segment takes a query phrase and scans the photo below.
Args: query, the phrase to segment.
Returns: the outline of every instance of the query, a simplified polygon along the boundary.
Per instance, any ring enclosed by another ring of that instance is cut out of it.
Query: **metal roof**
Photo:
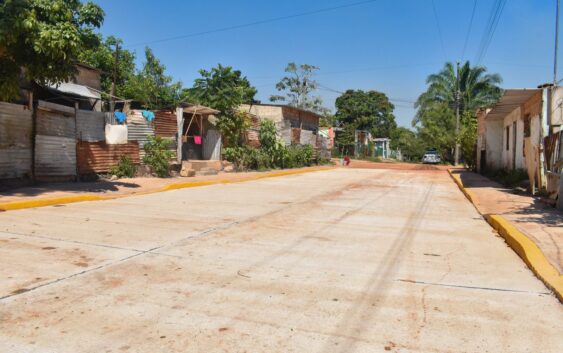
[[[59,84],[49,84],[46,86],[50,89],[58,91],[63,93],[70,94],[82,97],[90,98],[95,99],[101,99],[100,93],[94,91],[85,86],[73,83],[68,82],[64,82]]]
[[[216,114],[220,113],[220,111],[201,105],[197,105],[187,104],[187,103],[182,105],[184,114],[185,113],[200,115],[207,115]]]
[[[498,103],[494,105],[490,112],[486,115],[485,119],[490,120],[495,120],[502,119],[509,114],[519,107],[531,98],[536,94],[542,91],[541,89],[506,89],[503,96],[501,98]]]

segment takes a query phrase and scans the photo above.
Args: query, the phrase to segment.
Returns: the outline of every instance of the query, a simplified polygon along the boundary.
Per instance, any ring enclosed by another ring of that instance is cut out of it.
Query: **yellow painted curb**
[[[459,188],[466,197],[467,199],[473,203],[474,198],[473,193],[465,188],[461,179],[458,175],[452,173],[450,168],[449,170],[448,168],[448,172],[450,176],[458,186]]]
[[[504,238],[506,242],[519,256],[539,279],[549,288],[554,292],[559,301],[563,303],[563,276],[550,262],[538,246],[523,233],[517,229],[514,225],[500,215],[490,214],[483,215],[488,223]],[[481,214],[475,203],[473,193],[465,188],[459,175],[453,174],[449,168],[448,173],[463,193],[474,205]]]
[[[238,179],[226,179],[202,181],[182,182],[167,185],[159,189],[143,192],[128,194],[102,196],[94,194],[88,194],[29,200],[0,203],[0,211],[5,211],[49,206],[89,201],[97,201],[108,200],[137,195],[143,195],[180,189],[222,184],[238,183],[262,179],[284,176],[295,175],[335,169],[335,167],[319,167],[303,170],[288,170],[276,172],[272,172]]]
[[[548,287],[552,290],[558,298],[563,304],[563,275],[559,273],[557,269],[551,264],[537,245],[507,220],[501,216],[497,215],[484,215],[489,223],[505,240],[509,245],[524,261],[528,266],[544,283]]]

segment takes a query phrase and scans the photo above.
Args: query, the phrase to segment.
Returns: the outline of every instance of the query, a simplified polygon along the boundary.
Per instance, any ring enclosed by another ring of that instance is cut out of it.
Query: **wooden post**
[[[79,107],[79,103],[75,101],[75,111],[74,115],[75,127],[75,152],[76,156],[75,158],[76,180],[74,181],[79,181],[78,160],[78,152],[79,154],[78,146],[79,142],[78,135],[78,129],[77,118]]]
[[[28,92],[28,108],[31,110],[32,114],[31,140],[31,180],[34,184],[36,179],[35,170],[35,166],[36,150],[35,152],[36,144],[36,133],[37,121],[36,123],[37,115],[37,109],[34,103],[34,93],[33,91],[35,86],[32,85],[32,88]]]
[[[182,162],[182,148],[183,144],[182,133],[184,121],[183,114],[183,108],[181,107],[176,107],[177,126],[177,161],[180,165]]]

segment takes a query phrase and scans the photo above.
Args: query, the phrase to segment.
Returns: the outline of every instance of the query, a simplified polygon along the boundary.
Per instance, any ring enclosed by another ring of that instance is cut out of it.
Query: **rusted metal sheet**
[[[104,141],[105,137],[105,113],[92,111],[78,110],[76,117],[76,128],[77,138],[82,141],[96,142],[97,141]]]
[[[23,177],[31,173],[32,163],[32,152],[31,148],[32,144],[32,112],[24,106],[13,104],[0,102],[0,179],[17,178]]]
[[[35,161],[35,174],[37,178],[46,177],[71,177],[76,175],[76,136],[75,109],[73,108],[43,101],[39,101],[36,116]]]
[[[35,149],[35,172],[37,176],[72,176],[76,175],[76,141],[74,137],[47,136],[43,135],[37,135]]]
[[[64,106],[47,102],[39,101],[37,112],[37,118],[36,135],[67,137],[75,137],[76,132],[75,119],[75,109]]]
[[[176,112],[166,111],[156,111],[155,114],[154,126],[155,128],[155,135],[157,136],[169,138],[176,136],[178,130],[177,125],[177,121]]]
[[[292,144],[299,144],[300,142],[301,133],[301,129],[297,128],[292,128],[291,143]]]
[[[138,141],[139,154],[141,159],[141,161],[145,154],[144,150],[144,146],[147,141],[149,136],[155,136],[154,129],[152,123],[148,122],[141,114],[141,110],[132,110],[130,114],[127,116],[128,134],[128,141]]]
[[[246,144],[253,147],[260,147],[259,132],[258,130],[252,129],[247,129],[245,133]]]
[[[113,167],[117,165],[122,156],[129,156],[135,165],[140,163],[139,146],[136,141],[129,141],[127,144],[111,145],[104,142],[79,142],[77,146],[77,152],[78,170],[79,174],[106,173],[110,171]]]

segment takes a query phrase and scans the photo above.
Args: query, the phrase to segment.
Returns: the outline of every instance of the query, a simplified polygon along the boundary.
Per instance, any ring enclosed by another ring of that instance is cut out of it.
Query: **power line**
[[[434,0],[432,0],[432,5],[434,16],[436,23],[439,35],[442,51],[443,51],[444,59],[447,60],[447,56],[444,44],[443,37],[441,29],[437,12]]]
[[[487,25],[483,34],[475,62],[478,64],[483,60],[486,54],[494,36],[497,27],[503,11],[506,4],[507,0],[496,0],[491,9],[491,13],[488,20]]]
[[[156,40],[139,43],[135,43],[128,46],[131,47],[159,43],[194,37],[210,34],[229,31],[231,30],[245,28],[269,23],[282,21],[295,18],[313,15],[321,13],[333,11],[346,8],[354,7],[375,2],[379,0],[365,0],[352,3],[345,4],[329,7],[321,8],[300,13],[270,18],[268,19],[230,26],[204,31],[158,39]]]
[[[473,23],[477,5],[477,0],[474,0],[473,8],[472,11],[470,19],[469,25],[464,44],[462,52],[461,58],[464,59],[466,50],[468,43],[468,42],[472,28]]]
[[[415,101],[402,98],[396,98],[388,97],[389,100],[393,102],[404,103],[413,104],[414,106],[415,102]],[[331,88],[321,84],[318,84],[319,89],[322,90],[331,92],[339,94],[344,94],[345,92],[334,89]],[[399,105],[395,104],[398,106],[402,106],[399,103]],[[411,107],[413,106],[408,106]]]

